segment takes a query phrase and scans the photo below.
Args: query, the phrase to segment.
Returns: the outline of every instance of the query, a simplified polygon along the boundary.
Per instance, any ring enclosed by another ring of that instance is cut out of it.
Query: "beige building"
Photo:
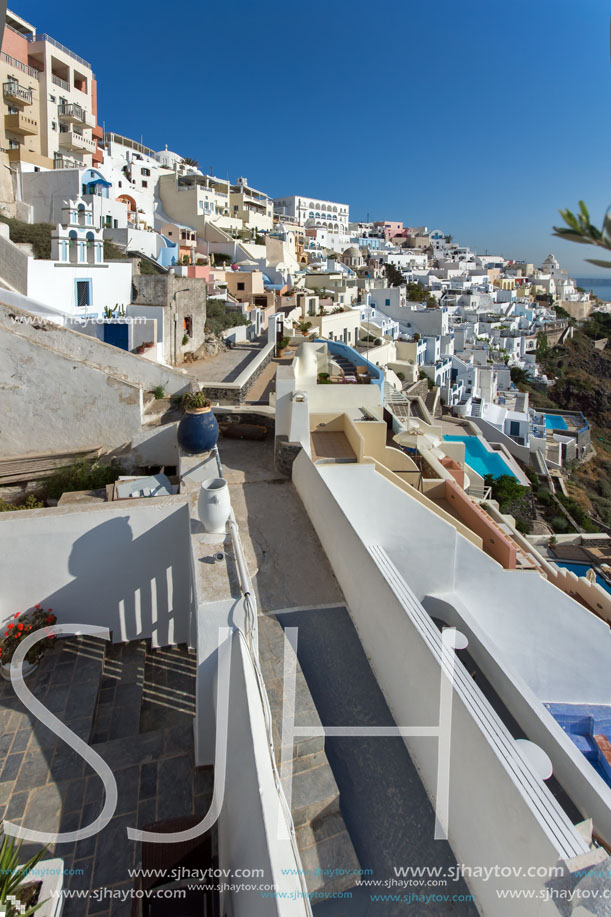
[[[49,36],[37,34],[34,26],[8,10],[0,60],[0,76],[2,81],[3,137],[2,149],[11,164],[19,167],[12,172],[67,167],[87,167],[100,158],[93,133],[96,128],[97,87],[90,64]],[[17,186],[16,195],[19,200],[20,192]]]
[[[158,188],[164,212],[175,222],[192,227],[199,233],[203,233],[206,222],[215,224],[223,229],[242,229],[242,221],[238,218],[232,218],[230,212],[230,182],[209,175],[189,174],[182,176],[171,174],[159,176]]]
[[[262,231],[270,231],[273,227],[274,218],[273,209],[273,201],[265,194],[250,187],[246,178],[238,178],[237,183],[230,188],[230,212],[232,217],[240,219],[244,228]]]
[[[40,93],[41,149],[43,155],[53,160],[57,167],[90,167],[98,146],[92,132],[96,126],[94,76],[89,63],[47,35],[36,35],[29,41],[29,63],[40,70]]]
[[[41,84],[39,71],[30,65],[28,56],[30,44],[26,36],[32,34],[34,27],[25,20],[8,11],[0,58],[0,79],[2,86],[1,152],[2,164],[10,169],[13,174],[13,183],[7,170],[3,167],[0,182],[0,195],[4,204],[13,204],[15,196],[20,197],[17,174],[21,169],[30,170],[42,168],[52,168],[53,162],[41,154]]]

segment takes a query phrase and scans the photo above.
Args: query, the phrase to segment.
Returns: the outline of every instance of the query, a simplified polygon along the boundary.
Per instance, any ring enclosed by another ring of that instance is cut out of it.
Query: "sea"
[[[577,285],[587,291],[593,291],[595,295],[605,302],[611,302],[611,277],[607,278],[603,277],[595,277],[593,278],[575,278]]]

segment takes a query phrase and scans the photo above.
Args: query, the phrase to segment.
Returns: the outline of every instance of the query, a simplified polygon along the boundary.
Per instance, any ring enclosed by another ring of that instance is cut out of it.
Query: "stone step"
[[[174,722],[178,719],[192,728],[192,721],[195,714],[195,692],[197,661],[196,652],[183,645],[169,646],[161,648],[153,648],[149,645],[147,649],[143,679],[142,698],[139,729],[141,733],[153,729],[162,728],[165,722],[170,720]]]
[[[98,743],[129,736],[139,733],[147,646],[145,640],[124,644],[112,644],[107,647],[106,651],[92,736],[92,743]]]
[[[292,760],[292,788],[291,809],[295,826],[297,828],[328,815],[335,814],[339,815],[339,791],[325,752],[320,752]],[[280,775],[283,780],[286,775],[287,769],[280,767]]]
[[[360,866],[356,853],[342,817],[334,813],[315,820],[311,824],[302,826],[295,831],[308,891],[312,894],[316,893],[317,897],[347,890],[359,884]]]

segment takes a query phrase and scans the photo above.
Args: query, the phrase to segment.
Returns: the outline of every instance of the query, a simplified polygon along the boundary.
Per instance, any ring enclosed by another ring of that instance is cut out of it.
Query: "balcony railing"
[[[78,104],[72,103],[63,103],[58,106],[58,116],[60,120],[71,122],[87,128],[93,127],[94,118]]]
[[[12,100],[26,104],[32,104],[32,91],[22,86],[14,80],[10,80],[3,84],[3,91],[4,97]]]
[[[76,168],[80,169],[84,168],[84,163],[76,160],[71,159],[60,154],[56,154],[54,158],[54,169],[72,169]]]
[[[91,70],[91,64],[87,61],[48,35],[43,33],[44,34],[35,34],[27,36],[27,40],[30,42],[35,42],[44,41],[53,45],[77,61],[85,67]]]
[[[70,86],[69,82],[59,77],[52,73],[52,82],[56,85],[68,91],[70,90]]]
[[[69,82],[58,76],[52,73],[52,82],[59,87],[65,89],[63,90],[69,91],[71,87]]]
[[[21,62],[13,58],[13,57],[2,51],[0,54],[0,59],[12,67],[21,71],[36,79],[40,79],[40,71]]]

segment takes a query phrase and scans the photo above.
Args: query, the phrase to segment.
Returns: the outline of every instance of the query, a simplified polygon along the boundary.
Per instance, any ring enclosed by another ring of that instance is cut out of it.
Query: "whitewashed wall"
[[[389,500],[381,501],[372,486],[373,472],[358,473],[363,466],[315,466],[302,451],[293,465],[293,480],[337,576],[365,650],[397,724],[405,726],[436,725],[439,720],[439,666],[366,549],[363,542],[385,544],[397,537],[397,525],[409,498]],[[467,708],[454,696],[450,789],[449,839],[458,861],[466,865],[531,867],[555,865],[557,853],[514,781],[508,767],[496,753]],[[487,881],[471,878],[468,883],[482,912],[501,917],[515,917],[515,901],[499,899],[498,889],[541,889],[544,881],[526,877],[497,878],[493,876]],[[419,550],[412,559],[414,573],[407,582],[416,589],[417,567],[430,566],[440,580],[440,592],[452,586],[447,577],[452,575],[439,551],[431,551],[427,527],[403,516],[402,529],[403,539],[409,531],[418,533],[403,550],[406,554],[423,539],[427,560],[423,561]],[[437,742],[432,739],[409,738],[406,743],[429,795],[434,799],[437,764]],[[531,907],[525,900],[520,904],[522,914],[540,917],[557,913],[553,903],[536,900]],[[346,518],[340,506],[366,504],[359,517],[368,523],[361,534],[353,516]],[[432,513],[419,507],[419,522]],[[384,491],[390,492],[390,485],[382,482]],[[444,522],[437,521],[437,526],[449,529]],[[375,500],[376,512],[368,503]]]
[[[150,638],[158,645],[188,642],[192,611],[189,513],[186,498],[177,496],[124,501],[109,504],[69,505],[65,507],[0,514],[0,555],[11,575],[5,579],[0,602],[0,621],[5,622],[12,614],[32,608],[37,603],[54,610],[59,623],[95,624],[110,627],[114,642]]]

